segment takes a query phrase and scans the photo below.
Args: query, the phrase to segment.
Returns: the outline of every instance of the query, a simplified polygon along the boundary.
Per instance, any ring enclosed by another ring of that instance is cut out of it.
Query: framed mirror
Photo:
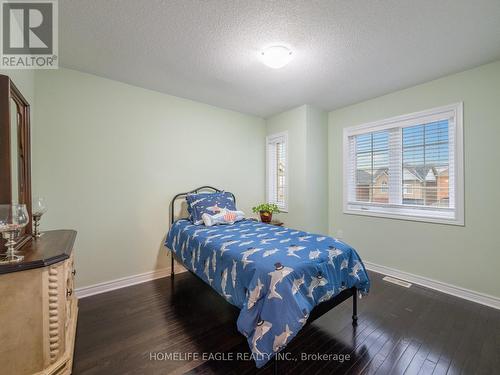
[[[31,187],[30,132],[30,105],[9,77],[4,75],[0,75],[0,204],[6,204],[15,203],[26,204],[30,220],[32,220]],[[32,238],[32,227],[31,222],[20,232],[16,247],[19,248]]]

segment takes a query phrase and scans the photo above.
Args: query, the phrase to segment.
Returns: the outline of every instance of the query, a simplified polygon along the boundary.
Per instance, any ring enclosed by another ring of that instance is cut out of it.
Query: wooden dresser
[[[70,230],[46,231],[43,236],[26,244],[19,252],[25,256],[24,261],[16,264],[0,265],[0,373],[7,375],[41,374],[48,375],[71,374],[78,307],[74,291],[74,278],[73,247],[77,232]]]

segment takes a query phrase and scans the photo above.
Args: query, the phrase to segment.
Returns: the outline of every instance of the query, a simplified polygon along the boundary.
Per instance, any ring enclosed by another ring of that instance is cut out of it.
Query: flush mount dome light
[[[288,48],[284,46],[277,45],[273,46],[267,48],[261,52],[261,59],[264,64],[269,67],[274,69],[278,69],[283,67],[288,64],[291,60],[293,56],[292,51]]]

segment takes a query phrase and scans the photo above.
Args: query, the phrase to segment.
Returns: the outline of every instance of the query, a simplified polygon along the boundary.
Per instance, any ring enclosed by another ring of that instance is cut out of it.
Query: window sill
[[[375,217],[411,221],[424,222],[426,223],[441,224],[461,226],[465,226],[463,219],[452,218],[442,217],[434,217],[422,215],[410,214],[400,214],[392,212],[386,212],[378,210],[372,210],[358,209],[348,208],[344,207],[343,213],[345,214]]]

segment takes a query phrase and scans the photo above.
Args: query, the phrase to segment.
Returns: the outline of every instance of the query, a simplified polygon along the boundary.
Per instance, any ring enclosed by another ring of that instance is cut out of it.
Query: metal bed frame
[[[353,325],[357,325],[357,290],[354,286],[353,288],[347,289],[341,292],[337,295],[329,300],[319,304],[312,310],[307,321],[307,325],[320,317],[338,305],[351,297],[353,305],[352,322]],[[220,192],[224,191],[208,185],[206,186],[202,186],[188,192],[180,193],[174,196],[170,205],[170,221],[171,227],[175,220],[175,202],[180,199],[184,199],[189,194],[197,193],[208,190],[215,192]],[[182,263],[171,249],[171,278],[173,283],[175,273],[174,270],[174,259]],[[236,202],[236,198],[233,193],[229,193],[233,196],[235,204]],[[193,273],[197,278],[198,276]]]

